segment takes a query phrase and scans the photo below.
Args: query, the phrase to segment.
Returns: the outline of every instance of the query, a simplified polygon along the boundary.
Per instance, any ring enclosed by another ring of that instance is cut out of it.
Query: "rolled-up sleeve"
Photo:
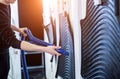
[[[4,48],[6,45],[6,47],[13,46],[11,47],[20,49],[20,47],[21,41],[16,38],[15,34],[11,28],[11,23],[10,22],[11,20],[9,19],[11,19],[8,6],[1,4],[0,5],[0,44],[2,44]]]

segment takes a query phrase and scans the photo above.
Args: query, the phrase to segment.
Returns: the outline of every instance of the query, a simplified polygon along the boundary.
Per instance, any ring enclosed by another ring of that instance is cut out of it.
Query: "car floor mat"
[[[80,21],[81,25],[82,33],[82,61],[81,74],[84,79],[119,79],[120,77],[120,25],[118,20],[115,14],[115,0],[105,0],[107,1],[106,4],[102,4],[98,5],[95,6],[93,0],[87,0],[87,12],[86,17],[85,19]]]
[[[59,76],[63,78],[64,79],[75,79],[75,69],[74,65],[75,65],[74,57],[73,40],[71,32],[72,33],[71,31],[70,33],[70,28],[69,23],[67,17],[62,14],[59,15],[60,21],[60,43],[62,48],[68,52],[69,52],[69,56],[64,56],[66,55],[59,56],[58,61],[58,65],[57,70],[56,77]]]

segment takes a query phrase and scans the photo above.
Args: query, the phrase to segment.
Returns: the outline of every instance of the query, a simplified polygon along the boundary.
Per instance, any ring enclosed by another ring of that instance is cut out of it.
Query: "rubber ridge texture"
[[[120,79],[120,25],[116,16],[115,15],[115,0],[106,0],[108,1],[104,4],[96,6],[94,5],[93,0],[87,0],[87,15],[85,19],[81,21],[80,20],[82,32],[82,75],[84,79]]]
[[[57,75],[61,76],[63,79],[75,79],[75,75],[74,77],[75,73],[74,62],[74,60],[73,44],[73,39],[71,34],[70,27],[68,20],[68,18],[62,14],[59,15],[60,21],[60,38],[61,42],[60,40],[61,46],[62,48],[68,52],[69,52],[69,56],[61,55],[59,58],[58,66],[57,71]]]

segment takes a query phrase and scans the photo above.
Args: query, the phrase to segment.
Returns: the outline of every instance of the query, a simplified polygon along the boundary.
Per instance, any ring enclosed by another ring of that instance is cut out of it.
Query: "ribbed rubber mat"
[[[93,2],[93,0],[87,0],[87,15],[85,19],[80,22],[81,23],[82,35],[82,74],[83,78],[88,79],[120,79],[120,26],[118,21],[115,15],[115,0],[107,0],[107,3],[102,5],[95,6]]]
[[[57,71],[57,75],[61,76],[63,79],[75,79],[74,74],[75,76],[75,73],[74,64],[75,66],[74,62],[74,58],[73,45],[73,41],[72,36],[70,30],[70,28],[67,17],[62,14],[60,16],[60,38],[61,42],[60,40],[61,44],[61,47],[68,52],[69,52],[69,56],[61,55],[59,58],[58,67]]]

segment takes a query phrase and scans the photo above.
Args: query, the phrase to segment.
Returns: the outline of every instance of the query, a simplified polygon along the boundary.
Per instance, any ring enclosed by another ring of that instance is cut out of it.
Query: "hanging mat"
[[[82,74],[83,78],[88,79],[120,79],[120,27],[119,23],[115,14],[115,0],[106,0],[106,3],[104,4],[96,5],[96,6],[94,5],[93,0],[87,0],[87,15],[85,19],[81,21],[82,37]]]
[[[72,33],[70,30],[70,26],[69,25],[71,24],[69,24],[67,16],[65,16],[62,14],[59,15],[60,21],[60,43],[62,48],[68,52],[69,52],[69,56],[62,55],[59,57],[58,64],[57,72],[56,77],[59,76],[60,76],[64,79],[75,79],[75,77],[74,74],[75,76],[75,71],[74,64],[75,66],[74,59],[73,44],[73,40],[72,36],[71,32]]]

